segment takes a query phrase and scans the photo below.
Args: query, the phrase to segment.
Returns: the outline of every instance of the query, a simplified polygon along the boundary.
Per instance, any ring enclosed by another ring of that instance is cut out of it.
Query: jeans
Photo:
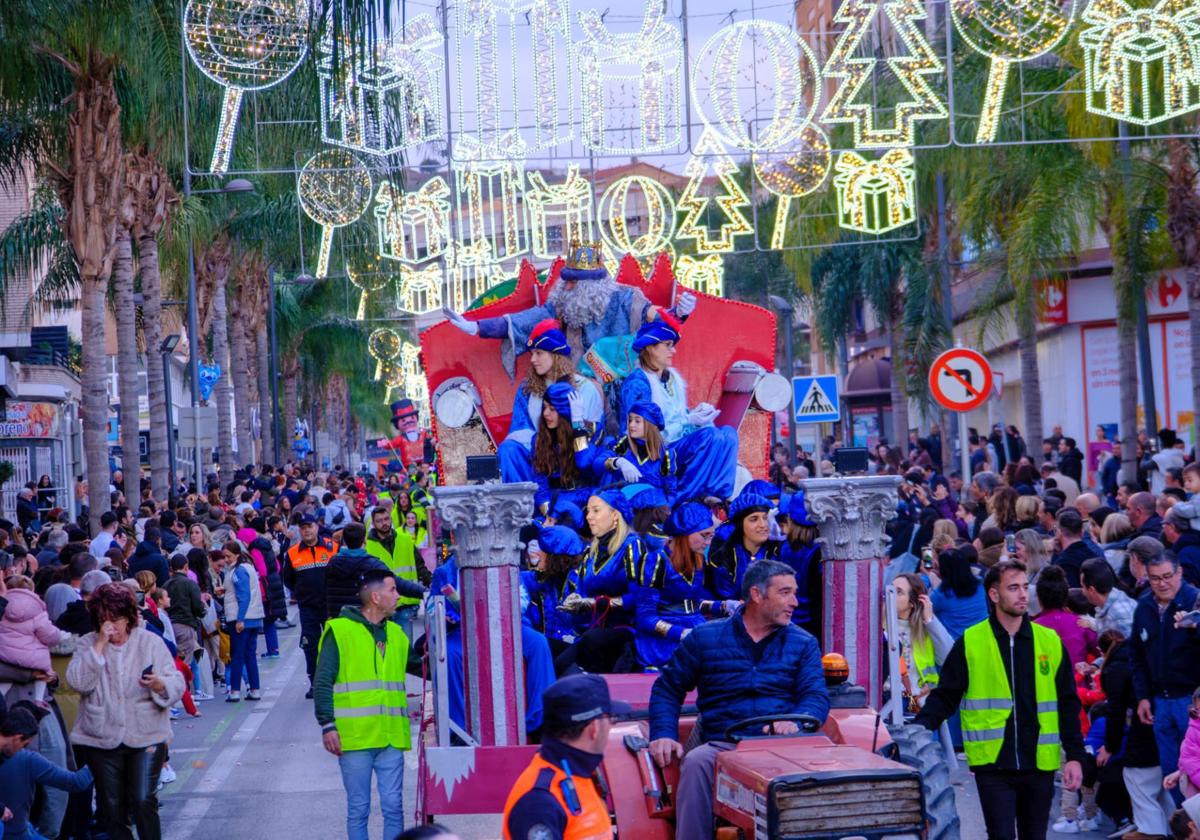
[[[258,690],[260,686],[259,674],[256,650],[257,628],[246,628],[238,633],[231,623],[228,628],[231,641],[230,663],[227,672],[230,691],[240,691],[244,668],[248,678],[248,687],[252,690]]]
[[[975,778],[980,798],[980,803],[989,840],[1045,840],[1050,810],[1054,794],[1054,773],[1037,770],[977,771]]]
[[[69,792],[47,785],[42,785],[44,801],[35,821],[31,821],[38,831],[31,833],[31,837],[43,835],[52,838],[58,838],[67,809],[70,797]],[[64,768],[68,767],[66,738],[56,713],[45,716],[39,724],[39,732],[37,740],[37,751],[54,765]]]
[[[1180,748],[1189,728],[1189,709],[1191,705],[1191,698],[1187,696],[1173,698],[1157,697],[1153,699],[1153,711],[1154,717],[1153,730],[1158,749],[1161,769],[1164,775],[1174,772],[1178,767]],[[1182,794],[1178,786],[1171,793],[1177,806],[1182,804]]]
[[[264,619],[263,636],[265,643],[265,654],[279,654],[279,647],[278,632],[275,618]]]
[[[409,642],[410,650],[414,642],[413,633],[413,625],[419,609],[419,605],[407,605],[397,607],[392,619],[395,623],[399,625]]]
[[[403,788],[404,752],[393,747],[346,751],[338,758],[347,800],[347,840],[369,840],[368,822],[371,811],[371,777],[374,770],[384,823],[384,840],[391,840],[403,832]]]
[[[129,828],[130,817],[137,830],[138,840],[161,840],[161,828],[158,810],[159,805],[155,793],[166,754],[165,743],[145,748],[135,748],[122,745],[110,750],[91,748],[87,750],[87,762],[94,775],[98,808],[110,840],[133,840],[134,835]]]
[[[301,630],[301,636],[300,645],[304,652],[308,678],[311,686],[315,672],[318,648],[325,621],[325,610],[301,605],[299,609],[299,618]]]

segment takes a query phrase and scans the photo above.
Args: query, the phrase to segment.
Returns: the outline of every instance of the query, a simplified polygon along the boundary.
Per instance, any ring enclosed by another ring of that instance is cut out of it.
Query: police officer
[[[1062,784],[1068,790],[1078,790],[1082,780],[1082,761],[1085,756],[1079,721],[1080,709],[1071,664],[1060,637],[1051,629],[1031,622],[1027,614],[1029,585],[1025,565],[1013,560],[1004,560],[989,569],[983,583],[992,608],[990,618],[969,628],[953,646],[942,668],[940,680],[914,721],[933,731],[956,710],[960,709],[966,759],[975,777],[989,840],[1044,840],[1054,791],[1054,773],[1059,769],[1063,750],[1067,760],[1062,766]]]
[[[601,762],[611,726],[611,715],[629,712],[628,704],[611,701],[606,681],[598,675],[576,674],[557,680],[543,693],[544,715],[541,747],[510,792],[504,811],[503,840],[612,840],[612,823],[606,803],[593,780],[593,775]]]
[[[304,651],[310,687],[305,697],[311,699],[313,694],[311,688],[316,666],[317,650],[326,616],[325,587],[326,568],[337,551],[332,542],[320,536],[316,518],[310,514],[304,514],[299,521],[301,541],[290,548],[285,555],[282,575],[284,582],[298,603],[301,632],[301,646]]]

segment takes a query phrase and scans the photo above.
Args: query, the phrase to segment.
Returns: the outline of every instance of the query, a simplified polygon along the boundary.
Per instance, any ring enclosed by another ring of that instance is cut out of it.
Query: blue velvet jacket
[[[665,738],[678,739],[678,721],[685,695],[697,688],[703,740],[720,740],[729,726],[750,717],[780,714],[808,714],[823,722],[830,708],[818,643],[809,633],[793,625],[777,629],[763,641],[760,649],[749,637],[740,612],[729,619],[709,622],[695,628],[680,644],[654,684],[649,705],[651,739]]]
[[[640,662],[647,667],[660,666],[668,660],[679,643],[684,631],[695,628],[706,621],[719,607],[719,603],[703,584],[703,569],[697,571],[690,579],[676,570],[669,558],[669,544],[661,550],[654,550],[647,555],[637,581],[631,588],[635,614],[636,645]]]
[[[558,583],[543,578],[537,571],[521,571],[521,580],[531,600],[525,612],[525,617],[532,627],[548,637],[570,643],[579,635],[579,629],[572,615],[556,609],[568,592],[568,579]]]
[[[658,459],[651,459],[646,455],[644,442],[631,440],[626,436],[622,436],[604,457],[624,457],[633,463],[641,473],[640,484],[647,484],[647,489],[637,495],[632,502],[635,508],[651,507],[663,505],[670,506],[674,504],[678,482],[676,457],[670,449],[664,446],[664,450]],[[621,482],[623,478],[618,471],[607,472],[609,483]]]
[[[735,534],[729,540],[710,550],[705,570],[705,585],[719,599],[740,599],[742,578],[747,567],[753,562],[764,559],[778,559],[782,544],[779,540],[768,540],[752,556],[745,548],[742,542]]]
[[[607,535],[600,537],[589,549],[580,568],[573,572],[568,585],[568,594],[572,591],[589,598],[622,598],[623,606],[597,607],[596,618],[588,623],[612,627],[632,625],[634,612],[630,590],[631,584],[636,583],[647,552],[646,543],[638,534],[631,532],[610,556]]]
[[[556,472],[550,475],[543,474],[534,469],[534,481],[537,486],[535,493],[535,510],[541,510],[543,505],[551,502],[559,494],[565,492],[569,493],[570,499],[582,508],[586,507],[587,498],[591,495],[593,489],[606,483],[606,472],[604,468],[605,450],[597,446],[589,446],[586,450],[574,452],[575,464],[581,476],[570,486],[564,486],[560,473]],[[536,451],[537,439],[536,434],[531,443],[531,452]]]

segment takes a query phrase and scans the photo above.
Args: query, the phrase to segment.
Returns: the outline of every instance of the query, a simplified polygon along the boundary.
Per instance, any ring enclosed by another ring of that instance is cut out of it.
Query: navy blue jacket
[[[340,616],[342,607],[359,605],[360,578],[367,572],[373,570],[390,571],[385,564],[361,548],[353,549],[343,547],[330,561],[325,573],[325,593],[326,613],[328,620]],[[423,598],[427,591],[418,583],[396,576],[396,587],[402,596],[414,598]]]
[[[139,571],[146,570],[151,571],[155,574],[158,586],[164,586],[170,576],[169,567],[165,557],[156,545],[148,541],[141,541],[137,546],[129,561],[126,576],[133,578]]]
[[[1193,628],[1175,629],[1174,616],[1177,611],[1189,611],[1195,608],[1200,591],[1184,582],[1175,598],[1161,616],[1152,593],[1148,593],[1140,598],[1134,614],[1131,644],[1134,690],[1138,701],[1157,697],[1172,698],[1189,697],[1200,682],[1200,630]],[[1155,573],[1162,573],[1161,565]]]
[[[649,706],[651,739],[669,738],[678,740],[678,720],[686,693],[697,688],[704,741],[723,739],[726,728],[741,720],[762,715],[808,714],[824,722],[830,707],[817,641],[809,633],[791,624],[775,631],[765,639],[758,661],[740,612],[729,619],[708,622],[695,628],[681,643],[654,683]]]
[[[1193,530],[1189,530],[1182,533],[1177,541],[1170,548],[1175,554],[1182,569],[1184,577],[1187,583],[1193,586],[1200,586],[1200,534]]]

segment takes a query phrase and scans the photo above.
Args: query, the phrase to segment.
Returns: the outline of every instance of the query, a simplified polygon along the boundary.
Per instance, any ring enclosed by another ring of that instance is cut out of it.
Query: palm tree
[[[134,266],[131,231],[134,217],[132,197],[122,186],[116,243],[117,247],[112,272],[112,309],[116,331],[116,360],[120,413],[119,423],[125,498],[131,506],[140,502],[140,466],[139,415],[140,391],[138,373],[137,310],[134,301]]]
[[[236,468],[233,446],[233,423],[231,415],[233,398],[229,360],[228,311],[226,294],[232,257],[232,246],[227,234],[221,231],[209,245],[196,248],[196,271],[198,306],[201,313],[200,336],[211,335],[211,348],[210,357],[221,369],[214,390],[217,417],[219,461],[222,475],[231,476]],[[201,348],[197,347],[194,352],[201,353]]]
[[[1172,140],[1168,142],[1169,158],[1167,193],[1167,232],[1177,259],[1185,270],[1191,343],[1191,355],[1193,406],[1194,416],[1200,417],[1200,193],[1200,183],[1195,162],[1197,156],[1194,147],[1181,140]]]
[[[237,441],[239,464],[254,463],[255,455],[250,420],[250,386],[249,363],[243,307],[243,291],[247,284],[244,269],[248,256],[243,255],[239,263],[233,291],[225,296],[228,318],[225,334],[228,340],[230,381],[232,385],[234,408],[234,425]],[[214,331],[214,344],[216,344],[216,335]]]

